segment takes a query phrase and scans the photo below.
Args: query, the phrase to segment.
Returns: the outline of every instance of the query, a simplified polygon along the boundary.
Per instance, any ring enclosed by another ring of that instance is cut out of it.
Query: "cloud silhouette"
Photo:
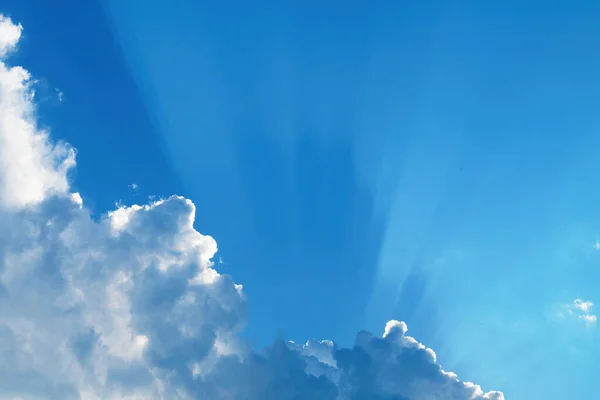
[[[0,17],[0,222],[0,399],[234,399],[238,400],[335,399],[361,400],[504,399],[502,392],[483,392],[479,386],[459,381],[456,376],[438,366],[434,352],[407,335],[404,322],[389,321],[381,338],[361,331],[353,348],[338,348],[332,341],[308,341],[305,345],[280,341],[259,352],[252,351],[238,336],[246,321],[246,300],[241,286],[229,276],[217,272],[212,261],[218,248],[215,240],[194,230],[195,205],[189,200],[176,196],[143,205],[122,206],[94,222],[79,195],[71,192],[67,173],[75,166],[75,151],[68,144],[51,142],[48,133],[38,128],[34,116],[35,105],[29,74],[23,67],[6,65],[7,58],[18,42],[22,28],[5,17]]]

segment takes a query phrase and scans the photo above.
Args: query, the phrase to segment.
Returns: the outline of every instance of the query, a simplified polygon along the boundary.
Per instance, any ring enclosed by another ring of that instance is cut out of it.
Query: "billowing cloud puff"
[[[278,341],[258,354],[250,349],[237,337],[246,320],[245,300],[242,288],[228,276],[217,273],[211,260],[218,249],[215,241],[193,229],[195,207],[191,201],[175,196],[142,206],[121,207],[106,214],[99,222],[92,220],[79,195],[70,191],[67,173],[75,164],[74,151],[68,145],[49,141],[48,134],[36,127],[32,89],[26,69],[6,66],[6,59],[19,40],[21,27],[0,16],[0,261],[0,399],[221,399],[225,400],[348,399],[426,400],[435,399],[504,399],[501,392],[484,393],[477,385],[462,382],[437,364],[435,353],[407,335],[404,322],[389,321],[381,338],[365,332],[358,333],[354,348],[339,348],[330,341],[309,341],[303,345]]]
[[[30,73],[21,67],[8,67],[4,62],[0,63],[0,204],[5,208],[9,208],[38,203],[51,194],[65,193],[68,189],[66,173],[75,163],[74,150],[63,144],[55,145],[49,142],[48,133],[37,128],[34,116],[33,92],[30,83]],[[13,24],[11,20],[0,15],[0,57],[5,57],[7,53],[14,49],[21,35],[21,26]]]

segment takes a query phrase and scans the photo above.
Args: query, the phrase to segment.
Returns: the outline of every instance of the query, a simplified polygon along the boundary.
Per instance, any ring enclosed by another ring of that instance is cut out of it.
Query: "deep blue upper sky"
[[[118,202],[144,202],[149,195],[183,194],[197,205],[197,229],[217,238],[223,263],[219,268],[244,285],[252,313],[246,334],[258,347],[278,334],[297,340],[313,336],[348,343],[359,328],[379,331],[388,318],[404,319],[418,339],[435,349],[444,365],[485,386],[502,389],[510,399],[537,387],[540,398],[584,398],[592,393],[588,382],[599,350],[597,331],[575,321],[556,321],[556,308],[578,297],[600,302],[598,256],[593,244],[600,238],[600,191],[598,187],[600,120],[597,109],[600,98],[600,5],[596,2],[367,2],[265,1],[220,3],[148,0],[81,1],[5,0],[1,6],[26,28],[15,63],[26,65],[39,80],[40,113],[56,136],[71,142],[80,152],[76,187],[99,215]],[[56,100],[54,87],[65,93],[62,103]]]

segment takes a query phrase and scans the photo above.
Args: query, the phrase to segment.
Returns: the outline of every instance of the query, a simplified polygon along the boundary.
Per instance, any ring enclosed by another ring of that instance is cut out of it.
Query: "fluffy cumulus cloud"
[[[214,238],[200,234],[193,228],[195,209],[192,201],[175,196],[142,206],[122,207],[106,214],[100,221],[93,221],[79,195],[70,191],[67,174],[75,164],[75,151],[66,144],[51,141],[48,134],[37,127],[29,72],[8,62],[21,36],[21,27],[4,16],[0,19],[0,399],[230,399],[234,400],[341,399],[431,400],[436,399],[504,399],[501,392],[484,393],[478,385],[462,382],[452,373],[444,371],[436,361],[435,353],[408,335],[405,323],[389,321],[382,336],[359,332],[353,348],[339,348],[330,341],[311,341],[301,344],[279,341],[261,352],[253,352],[237,337],[246,320],[246,302],[241,285],[215,270],[212,260],[218,248]]]
[[[30,73],[20,66],[10,67],[1,61],[0,66],[0,155],[0,201],[5,208],[40,203],[47,195],[63,193],[69,189],[65,173],[75,164],[74,150],[63,144],[53,144],[49,142],[48,134],[36,127],[32,100],[33,94],[30,84]],[[0,16],[0,57],[5,58],[15,47],[21,35],[22,27],[14,24],[8,18]]]

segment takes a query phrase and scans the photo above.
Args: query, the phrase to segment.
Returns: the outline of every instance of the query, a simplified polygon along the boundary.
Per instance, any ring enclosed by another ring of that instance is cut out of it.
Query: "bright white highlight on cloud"
[[[21,67],[8,67],[4,61],[0,62],[0,205],[8,209],[40,203],[47,195],[64,193],[68,190],[67,171],[75,165],[75,155],[73,149],[63,144],[54,144],[49,141],[48,133],[37,128],[34,116],[33,89],[31,88],[30,73]],[[21,25],[14,25],[8,18],[0,17],[0,56],[4,57],[16,46],[21,34]]]
[[[581,311],[586,314],[588,314],[591,310],[594,304],[590,301],[584,301],[580,299],[575,299],[573,303],[573,307]]]
[[[15,25],[10,19],[0,15],[0,57],[5,57],[9,51],[14,49],[21,36],[22,28],[21,24]]]
[[[502,392],[483,392],[479,386],[459,381],[455,374],[442,370],[433,351],[407,335],[406,323],[390,320],[382,337],[360,331],[353,349],[339,348],[331,341],[308,341],[304,346],[279,341],[259,354],[248,349],[238,336],[246,320],[245,301],[241,285],[215,270],[212,260],[218,248],[215,240],[194,230],[195,205],[178,195],[142,206],[118,207],[99,222],[92,221],[79,193],[71,193],[66,174],[75,164],[75,153],[68,145],[51,143],[47,134],[37,128],[28,71],[5,65],[7,54],[16,46],[22,29],[5,17],[0,18],[0,182],[0,383],[0,399],[165,399],[266,400],[307,399],[355,400],[504,399]]]

